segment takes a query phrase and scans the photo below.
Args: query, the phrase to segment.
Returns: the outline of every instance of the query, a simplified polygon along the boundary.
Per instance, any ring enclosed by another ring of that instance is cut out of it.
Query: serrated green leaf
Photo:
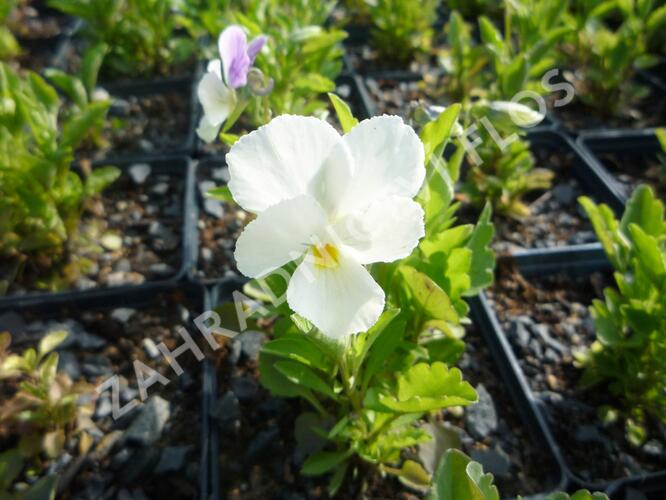
[[[462,380],[462,373],[456,368],[449,369],[444,363],[436,362],[431,364],[419,363],[409,368],[405,373],[401,373],[398,378],[396,395],[379,395],[379,402],[391,410],[406,413],[419,413],[454,406],[465,406],[475,402],[477,398],[476,392],[470,384]]]

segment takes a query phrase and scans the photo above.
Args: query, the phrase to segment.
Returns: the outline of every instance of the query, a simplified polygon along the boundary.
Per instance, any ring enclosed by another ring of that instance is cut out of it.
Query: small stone
[[[93,453],[93,459],[97,461],[103,460],[112,450],[123,434],[123,432],[119,430],[115,430],[103,436],[96,446]]]
[[[552,189],[552,193],[555,198],[561,203],[565,205],[570,205],[574,200],[576,196],[575,191],[571,185],[567,184],[558,184]]]
[[[150,359],[155,359],[160,356],[160,352],[157,347],[157,346],[153,340],[149,338],[144,338],[142,342],[142,346],[144,350]]]
[[[0,315],[0,332],[8,332],[14,337],[24,332],[26,328],[26,325],[22,317],[13,311],[9,311]]]
[[[250,441],[245,454],[247,460],[250,461],[259,456],[267,452],[270,445],[280,436],[280,429],[275,426],[260,432]]]
[[[118,470],[124,466],[130,459],[132,455],[131,449],[124,448],[120,450],[112,457],[110,465],[113,470]]]
[[[203,180],[198,183],[198,187],[200,195],[205,198],[208,192],[209,191],[217,187],[216,183],[212,181],[208,180]]]
[[[105,233],[100,239],[100,243],[106,250],[113,251],[119,250],[122,246],[122,239],[119,235],[112,233]]]
[[[231,391],[227,391],[224,395],[216,401],[210,411],[210,415],[218,420],[223,425],[228,424],[241,417],[241,413],[239,401],[235,393]]]
[[[125,118],[129,116],[131,111],[131,104],[126,100],[119,98],[114,97],[110,105],[108,113],[110,117],[111,116]]]
[[[168,227],[157,221],[154,221],[149,228],[149,234],[153,237],[152,246],[157,251],[171,251],[176,249],[180,242],[180,238]]]
[[[208,262],[212,261],[213,257],[213,253],[212,250],[204,246],[201,250],[201,256],[204,261]]]
[[[654,457],[663,457],[665,454],[664,445],[659,441],[655,439],[651,439],[644,444],[642,448],[643,448],[643,452],[647,455]]]
[[[478,439],[482,439],[486,437],[496,430],[498,426],[498,421],[496,409],[493,400],[491,396],[483,385],[479,383],[477,390],[479,401],[475,404],[468,407],[465,412],[465,420],[466,426],[471,435]]]
[[[81,369],[84,375],[93,378],[111,374],[113,371],[113,367],[110,361],[106,356],[100,355],[88,356],[81,364]]]
[[[151,152],[154,150],[154,146],[152,142],[146,139],[140,139],[138,143],[139,149],[144,152]]]
[[[97,419],[102,419],[107,417],[111,415],[112,411],[112,405],[111,401],[109,397],[102,397],[98,400],[94,416]]]
[[[153,444],[160,438],[170,416],[170,409],[169,402],[157,395],[153,395],[141,408],[139,413],[134,419],[124,434],[124,441],[136,443],[146,446]]]
[[[513,320],[510,325],[508,332],[509,336],[521,347],[525,349],[527,348],[530,338],[530,334],[528,329],[524,322],[516,320]]]
[[[548,373],[546,377],[546,381],[548,385],[551,390],[556,391],[560,390],[561,386],[561,385],[557,377],[552,374]]]
[[[126,258],[122,258],[113,264],[113,271],[117,273],[127,273],[131,272],[132,268],[132,266],[130,260]]]
[[[509,456],[500,447],[495,450],[491,449],[485,450],[472,450],[471,455],[472,460],[480,463],[483,467],[485,473],[491,473],[498,477],[504,477],[508,475],[511,467],[511,461]]]
[[[158,463],[155,469],[155,473],[158,474],[169,472],[177,472],[182,470],[185,464],[187,456],[193,446],[189,445],[187,446],[170,446],[163,449]]]
[[[204,210],[207,214],[211,216],[219,219],[223,218],[224,214],[224,209],[223,205],[220,201],[210,197],[206,197],[203,202],[203,206]]]
[[[58,371],[65,373],[69,376],[71,380],[75,381],[81,377],[81,368],[77,358],[75,354],[69,351],[60,351],[59,354],[58,367]]]
[[[533,338],[529,341],[528,347],[530,351],[536,358],[540,360],[543,356],[543,349],[541,344],[537,339]]]
[[[238,339],[234,339],[231,343],[229,352],[227,358],[232,365],[236,365],[239,361],[241,356],[242,349],[240,341]]]
[[[135,184],[140,185],[144,184],[151,172],[151,168],[149,164],[143,163],[133,164],[133,165],[129,167],[128,172],[132,180]]]
[[[169,187],[168,183],[164,182],[160,182],[160,183],[155,184],[150,191],[151,191],[151,193],[156,195],[161,196],[165,195],[168,191]]]
[[[123,307],[114,309],[109,316],[114,320],[124,324],[128,322],[131,317],[135,314],[136,310],[131,308],[126,308]]]
[[[151,275],[158,277],[163,278],[171,276],[175,274],[174,268],[167,264],[162,262],[153,264],[149,267],[149,271]]]
[[[130,462],[125,465],[118,475],[126,485],[134,483],[141,478],[144,478],[152,474],[154,468],[160,457],[159,451],[153,447],[145,447],[134,453]]]
[[[257,331],[246,331],[235,337],[240,341],[242,354],[246,356],[249,360],[254,360],[258,359],[259,353],[263,345],[267,341],[267,337],[264,333]]]
[[[122,286],[128,284],[132,284],[136,285],[141,284],[145,281],[145,277],[141,274],[136,272],[111,272],[107,277],[106,282],[109,287]]]
[[[231,385],[232,390],[239,400],[252,400],[256,395],[258,391],[258,387],[257,382],[253,379],[247,376],[241,376],[232,378]]]

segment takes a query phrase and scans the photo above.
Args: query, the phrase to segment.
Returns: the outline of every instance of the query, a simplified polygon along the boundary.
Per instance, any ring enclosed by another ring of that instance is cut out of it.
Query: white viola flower
[[[377,262],[389,262],[408,257],[424,235],[424,212],[412,198],[418,193],[425,176],[423,145],[414,130],[396,116],[382,116],[362,121],[343,137],[326,121],[310,117],[282,115],[237,141],[227,155],[230,174],[229,188],[236,202],[247,211],[257,214],[257,218],[246,227],[238,240],[235,253],[238,269],[248,277],[261,278],[293,260],[299,263],[288,284],[287,301],[292,310],[309,320],[327,336],[338,339],[371,328],[384,309],[385,294],[364,266]]]
[[[266,37],[262,35],[254,39],[248,44],[244,31],[239,26],[233,25],[225,29],[220,35],[218,42],[220,59],[211,60],[208,64],[206,74],[202,77],[197,89],[197,95],[204,111],[203,115],[196,133],[207,143],[213,142],[217,136],[222,125],[233,112],[237,103],[236,89],[248,85],[248,74],[257,55],[266,42]]]
[[[506,113],[510,116],[514,124],[521,127],[532,127],[544,120],[545,115],[539,112],[534,110],[527,106],[513,101],[494,101],[489,104],[490,108],[495,111]]]

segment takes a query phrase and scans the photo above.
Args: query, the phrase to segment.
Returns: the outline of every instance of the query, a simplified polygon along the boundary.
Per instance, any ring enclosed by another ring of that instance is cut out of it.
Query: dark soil
[[[109,155],[116,156],[133,154],[162,153],[179,149],[184,147],[190,130],[191,122],[191,98],[189,92],[189,86],[185,84],[185,89],[157,92],[151,95],[124,95],[123,97],[111,96],[112,104],[102,134],[101,144],[89,144],[80,155],[99,159]]]
[[[486,388],[492,398],[497,414],[498,428],[481,440],[475,440],[468,434],[464,433],[463,444],[465,453],[480,460],[486,455],[475,456],[476,452],[484,453],[490,450],[509,457],[510,467],[508,471],[502,474],[492,470],[492,465],[484,464],[486,472],[495,472],[495,482],[503,496],[510,497],[539,493],[554,487],[557,479],[554,475],[557,467],[551,457],[538,445],[534,442],[523,424],[500,376],[498,368],[479,333],[476,328],[472,327],[466,332],[465,341],[466,351],[459,363],[464,379],[468,381],[478,390],[479,384]],[[465,428],[465,421],[456,421],[455,425]]]
[[[385,59],[377,50],[368,45],[352,45],[346,47],[347,57],[350,65],[353,70],[365,75],[387,71],[402,71],[421,74],[431,71],[436,64],[436,59],[434,55],[422,54],[417,54],[410,61],[403,63]]]
[[[226,184],[228,180],[228,170],[222,161],[213,159],[201,162],[197,169],[198,200],[199,206],[199,258],[196,274],[198,278],[207,280],[220,278],[237,273],[233,254],[235,243],[247,221],[249,215],[234,203],[223,202],[211,199],[205,196],[207,191],[214,187]]]
[[[29,0],[24,0],[11,12],[8,20],[8,24],[14,35],[22,41],[39,40],[53,38],[61,34],[71,22],[71,19],[55,11],[44,6],[45,2],[37,2]]]
[[[607,116],[576,98],[567,105],[556,108],[549,107],[557,120],[568,130],[610,129],[615,128],[642,129],[666,125],[666,102],[659,90],[653,90],[652,94],[634,104],[628,109],[622,110],[622,116]],[[550,96],[547,100],[558,99],[562,97],[556,93]]]
[[[12,346],[13,352],[21,352],[29,346],[34,346],[43,333],[63,329],[70,332],[67,340],[61,345],[59,370],[69,375],[75,381],[84,381],[90,384],[90,395],[95,409],[88,432],[93,438],[94,443],[84,458],[79,450],[79,437],[72,434],[66,442],[64,453],[56,460],[39,462],[38,477],[47,471],[58,475],[63,492],[57,498],[131,498],[130,491],[138,498],[194,498],[198,489],[201,366],[192,352],[185,352],[177,358],[185,372],[178,377],[163,358],[154,354],[154,346],[162,341],[170,351],[184,343],[176,330],[179,325],[191,327],[192,314],[202,307],[180,291],[156,296],[147,303],[131,304],[132,309],[120,308],[102,311],[87,308],[65,307],[55,315],[32,312],[14,316],[11,332],[14,339]],[[147,388],[148,399],[118,420],[111,418],[110,391],[97,394],[93,388],[114,374],[119,377],[120,405],[124,406],[131,401],[140,401],[133,362],[140,361],[168,379],[166,386],[156,383]],[[158,400],[169,407],[162,431],[149,442],[124,439],[126,430],[147,406]],[[185,453],[185,460],[173,460],[174,448]],[[0,325],[6,327],[7,316],[0,315]],[[1,445],[3,449],[14,445],[11,439]],[[169,462],[172,468],[166,467],[164,462]]]
[[[46,256],[36,260],[26,262],[22,273],[9,289],[10,294],[21,294],[43,288],[48,284],[57,289],[87,289],[102,286],[115,286],[173,277],[180,270],[182,258],[182,236],[184,185],[183,176],[162,173],[154,167],[144,184],[138,185],[125,173],[103,193],[100,199],[90,203],[80,226],[80,242],[76,247],[76,252],[70,262],[80,261],[79,276],[75,268],[59,267],[56,262]],[[0,263],[3,274],[7,273],[12,263],[5,261]]]
[[[642,184],[648,184],[653,187],[660,198],[666,202],[666,166],[662,165],[655,154],[646,153],[635,151],[634,152],[618,153],[599,153],[599,158],[603,164],[613,175],[620,185],[625,195],[629,197],[638,186]]]
[[[601,297],[603,288],[611,284],[609,275],[597,273],[576,278],[561,275],[526,279],[507,265],[500,268],[496,283],[488,292],[504,329],[533,391],[547,406],[550,424],[569,464],[575,474],[587,481],[605,481],[664,469],[666,431],[655,424],[649,427],[647,443],[641,448],[633,447],[624,438],[624,425],[620,422],[605,427],[598,418],[596,409],[603,405],[622,406],[604,387],[584,390],[578,385],[582,372],[573,365],[574,353],[589,346],[595,339],[593,322],[587,309],[593,298]]]
[[[118,74],[111,72],[109,68],[105,65],[102,66],[99,76],[99,81],[105,85],[112,84],[117,85],[135,83],[138,81],[145,82],[166,78],[190,78],[194,75],[197,63],[196,59],[193,55],[189,60],[170,68],[162,74],[147,75],[125,74]],[[58,56],[57,67],[69,73],[73,73],[78,71],[81,65],[82,55],[85,53],[87,42],[80,38],[72,37],[69,42],[63,46]]]
[[[409,120],[410,108],[411,103],[423,102],[429,105],[433,103],[426,95],[423,84],[419,80],[407,81],[400,81],[388,78],[375,78],[369,77],[364,80],[369,93],[376,108],[375,112],[379,115],[385,114],[401,116],[405,120]]]

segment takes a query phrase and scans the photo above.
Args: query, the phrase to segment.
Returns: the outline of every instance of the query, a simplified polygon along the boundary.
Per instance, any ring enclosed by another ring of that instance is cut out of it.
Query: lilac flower
[[[248,82],[248,76],[257,55],[265,43],[267,38],[263,35],[255,38],[248,44],[244,31],[239,26],[233,25],[225,29],[220,35],[218,42],[220,58],[209,62],[206,73],[201,80],[198,87],[197,94],[204,111],[204,115],[201,119],[197,132],[201,139],[209,143],[215,140],[223,124],[233,112],[237,104],[236,89],[246,86]]]

